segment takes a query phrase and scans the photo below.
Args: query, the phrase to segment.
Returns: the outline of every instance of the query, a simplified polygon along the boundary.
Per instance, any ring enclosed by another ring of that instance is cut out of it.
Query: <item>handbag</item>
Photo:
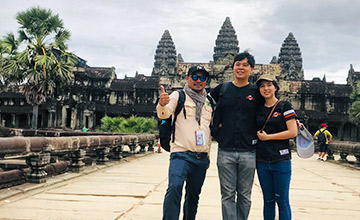
[[[314,154],[314,150],[315,150],[313,137],[311,133],[307,130],[305,126],[301,123],[301,128],[298,128],[298,133],[296,139],[296,150],[299,157],[304,158],[309,158],[313,156]]]

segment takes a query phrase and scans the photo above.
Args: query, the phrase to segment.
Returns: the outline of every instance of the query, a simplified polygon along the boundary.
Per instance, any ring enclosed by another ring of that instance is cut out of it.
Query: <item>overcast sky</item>
[[[236,0],[108,0],[64,0],[60,1],[46,0],[16,0],[10,1],[0,0],[1,5],[0,14],[0,37],[9,32],[17,32],[19,26],[15,18],[17,12],[23,11],[34,6],[50,9],[64,21],[64,25],[71,33],[71,39],[69,43],[69,50],[87,61],[88,65],[94,67],[115,67],[118,78],[122,78],[126,75],[133,76],[137,70],[141,74],[150,75],[153,67],[155,50],[164,31],[169,30],[175,45],[177,53],[181,53],[185,62],[208,62],[213,59],[213,50],[218,33],[226,17],[229,17],[239,40],[240,51],[248,49],[255,57],[257,64],[268,64],[273,56],[278,56],[282,44],[289,32],[293,33],[300,47],[302,54],[305,79],[310,79],[326,75],[327,81],[345,84],[351,63],[356,71],[360,71],[360,30],[359,26],[360,8],[360,0],[250,0],[246,1]]]

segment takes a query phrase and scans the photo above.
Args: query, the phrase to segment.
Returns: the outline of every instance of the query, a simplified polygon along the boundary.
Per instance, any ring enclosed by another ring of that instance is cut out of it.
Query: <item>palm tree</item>
[[[1,42],[2,53],[1,60],[1,72],[4,83],[10,85],[19,85],[26,98],[27,102],[33,106],[32,128],[37,130],[38,114],[38,106],[55,95],[56,88],[72,81],[73,77],[72,71],[75,61],[75,56],[71,53],[66,52],[67,48],[66,42],[70,39],[70,32],[64,28],[63,21],[60,19],[58,14],[54,15],[50,9],[48,10],[38,7],[34,7],[17,14],[16,18],[20,26],[18,32],[19,36],[16,40],[13,34],[8,34]],[[19,51],[20,44],[25,44],[25,49]]]

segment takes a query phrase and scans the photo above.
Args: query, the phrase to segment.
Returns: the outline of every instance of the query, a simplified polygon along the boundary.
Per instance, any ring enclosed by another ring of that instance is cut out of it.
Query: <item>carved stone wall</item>
[[[158,96],[159,77],[146,77],[143,75],[136,75],[135,77],[123,79],[116,79],[115,68],[108,68],[76,67],[74,70],[75,77],[73,82],[68,86],[60,88],[57,92],[57,96],[43,104],[39,108],[39,128],[44,128],[81,129],[84,127],[91,129],[95,129],[100,123],[101,118],[105,116],[129,116],[134,115],[152,117],[155,115],[155,106]],[[31,124],[32,106],[26,103],[25,97],[15,89],[8,91],[0,91],[0,124],[6,127],[31,128]]]

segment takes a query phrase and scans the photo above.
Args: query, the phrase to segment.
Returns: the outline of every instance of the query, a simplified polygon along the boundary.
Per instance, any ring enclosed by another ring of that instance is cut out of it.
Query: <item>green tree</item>
[[[4,69],[5,64],[10,64],[14,58],[17,52],[19,44],[18,40],[16,40],[14,34],[10,33],[7,33],[0,41],[0,73],[2,78],[1,80],[4,84],[10,81],[14,81],[12,77],[15,77],[8,74],[4,74],[6,73]]]
[[[21,91],[25,95],[27,102],[33,106],[32,128],[37,130],[38,114],[38,106],[54,96],[57,88],[72,81],[73,77],[72,71],[76,58],[72,53],[66,52],[67,48],[67,42],[70,38],[70,32],[64,28],[63,21],[60,19],[58,14],[54,15],[51,10],[43,9],[39,7],[34,7],[15,15],[20,26],[17,40],[12,33],[7,34],[0,42],[1,59],[0,66],[1,75],[3,83],[7,86],[19,86]],[[18,48],[24,48],[22,51]]]
[[[149,118],[131,116],[131,117],[126,119],[123,117],[115,117],[113,118],[106,116],[101,119],[101,126],[97,129],[100,131],[109,132],[130,133],[157,133],[156,128],[157,130],[157,123],[155,119]]]
[[[352,105],[350,109],[350,115],[352,119],[353,119],[355,123],[359,125],[360,123],[360,82],[358,82],[355,88],[350,97],[352,101]]]

